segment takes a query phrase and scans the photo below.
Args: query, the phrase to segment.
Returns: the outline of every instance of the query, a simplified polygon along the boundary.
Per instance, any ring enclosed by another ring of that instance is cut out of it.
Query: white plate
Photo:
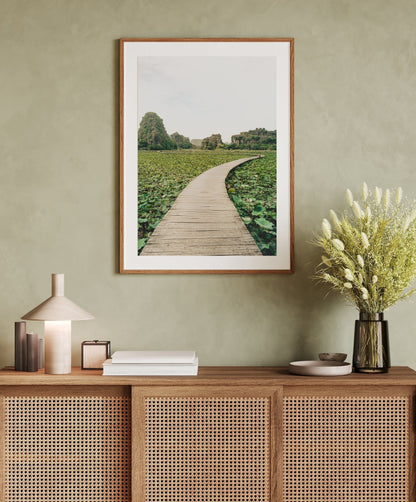
[[[350,374],[352,371],[352,366],[350,363],[333,361],[325,361],[313,360],[311,361],[297,361],[289,363],[289,371],[294,374],[308,376],[338,376]]]

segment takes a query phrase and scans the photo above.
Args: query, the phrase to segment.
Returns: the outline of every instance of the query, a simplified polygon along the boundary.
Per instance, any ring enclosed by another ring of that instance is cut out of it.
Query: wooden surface
[[[174,203],[155,229],[141,253],[142,256],[151,255],[196,255],[209,256],[242,255],[246,256],[261,255],[260,251],[229,197],[226,189],[225,180],[231,170],[251,160],[258,158],[257,156],[239,159],[216,166],[206,171],[193,179],[179,195]]]
[[[145,477],[145,462],[143,457],[143,453],[145,450],[146,428],[145,403],[140,389],[134,386],[131,391],[132,406],[131,425],[132,434],[131,451],[131,464],[132,471],[136,474],[132,476],[131,485],[132,502],[140,502],[146,500],[145,494],[146,490]]]
[[[0,394],[0,500],[3,501],[5,500],[5,401],[4,397]]]
[[[393,367],[387,374],[364,374],[354,373],[350,375],[335,377],[308,377],[291,375],[286,367],[233,366],[225,367],[199,367],[199,372],[197,376],[103,376],[101,370],[82,370],[78,367],[72,368],[72,373],[65,375],[45,375],[43,369],[33,373],[15,371],[11,368],[6,368],[0,371],[0,385],[30,385],[72,385],[103,386],[110,385],[138,386],[205,385],[273,385],[322,387],[325,391],[326,386],[369,386],[416,385],[416,372],[408,367]]]
[[[413,389],[413,396],[410,400],[409,406],[408,427],[409,432],[410,430],[409,447],[409,469],[410,473],[415,473],[416,465],[416,455],[415,432],[415,405],[416,389]],[[415,502],[416,498],[416,477],[414,474],[410,476],[409,483],[410,500]]]

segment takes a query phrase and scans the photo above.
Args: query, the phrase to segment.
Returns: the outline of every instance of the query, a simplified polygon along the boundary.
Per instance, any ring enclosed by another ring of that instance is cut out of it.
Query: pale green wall
[[[13,322],[50,294],[50,272],[65,272],[67,296],[97,316],[94,321],[73,323],[73,363],[79,363],[80,342],[85,339],[110,339],[114,349],[196,349],[203,365],[285,364],[292,359],[315,357],[318,351],[347,351],[351,355],[355,310],[313,283],[310,278],[319,255],[307,242],[329,208],[342,209],[345,186],[357,191],[364,178],[370,185],[403,186],[409,195],[416,195],[416,137],[416,12],[414,0],[257,0],[0,0],[0,139],[0,366],[13,363]],[[296,271],[294,275],[121,275],[117,274],[118,208],[118,41],[120,37],[156,37],[295,37],[295,183]],[[390,322],[392,363],[416,366],[415,307],[409,303],[396,306],[386,315]],[[30,326],[41,331],[40,323]]]

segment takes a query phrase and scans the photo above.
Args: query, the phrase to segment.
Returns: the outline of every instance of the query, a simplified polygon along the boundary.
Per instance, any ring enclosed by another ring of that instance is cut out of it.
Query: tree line
[[[142,119],[138,131],[138,149],[155,150],[169,150],[198,148],[192,143],[189,138],[176,132],[170,135],[166,131],[162,118],[158,116],[155,112],[147,112]],[[268,131],[263,128],[257,128],[252,130],[233,135],[229,144],[223,142],[220,134],[213,134],[210,136],[202,139],[200,148],[204,150],[229,149],[268,150],[276,150],[276,131]]]

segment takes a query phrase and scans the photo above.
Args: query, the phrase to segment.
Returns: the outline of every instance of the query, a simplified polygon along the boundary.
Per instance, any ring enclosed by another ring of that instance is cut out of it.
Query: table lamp
[[[34,309],[22,316],[22,320],[28,320],[45,321],[45,329],[44,333],[45,343],[45,373],[52,374],[65,374],[71,372],[71,320],[87,320],[95,318],[91,314],[87,312],[68,299],[64,295],[64,274],[52,274],[52,296],[43,302]]]

